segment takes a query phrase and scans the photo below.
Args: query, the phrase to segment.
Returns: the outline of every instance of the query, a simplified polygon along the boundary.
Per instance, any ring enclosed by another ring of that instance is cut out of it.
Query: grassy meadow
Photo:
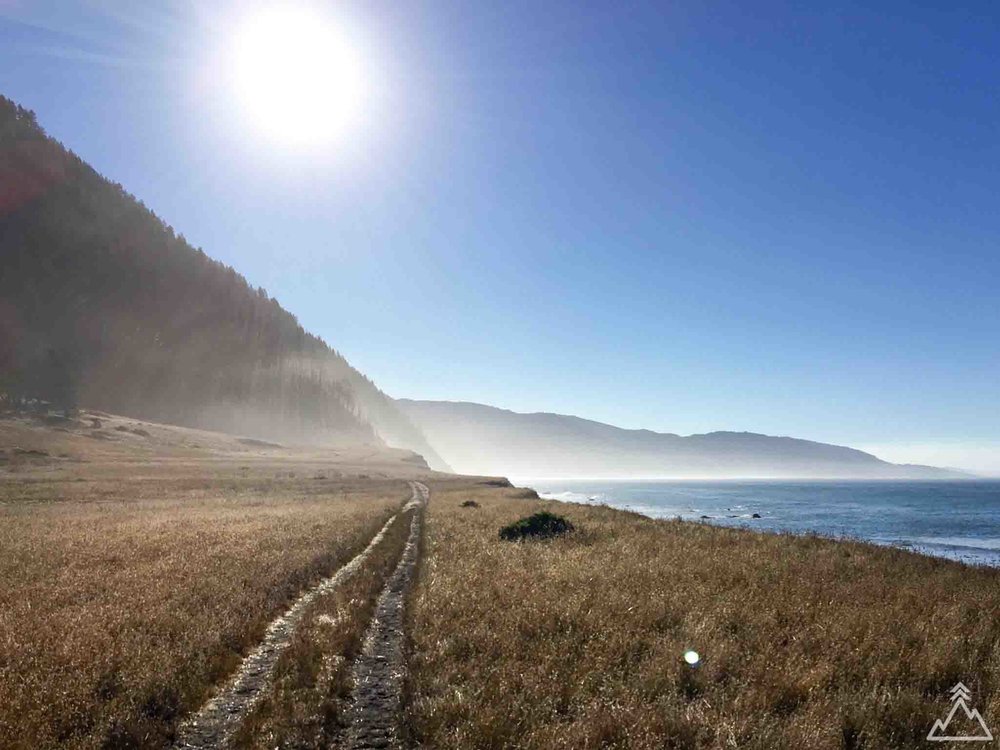
[[[99,427],[55,429],[22,422],[0,424],[0,724],[0,749],[169,747],[177,724],[203,703],[297,595],[356,555],[411,494],[405,478],[418,476],[431,487],[418,578],[408,606],[405,732],[412,748],[478,750],[627,748],[880,749],[923,747],[929,727],[949,709],[948,690],[962,680],[988,722],[1000,716],[1000,572],[859,543],[767,534],[649,518],[613,509],[538,500],[533,492],[482,479],[429,474],[406,454],[361,447],[312,452],[177,428],[134,423],[102,415]],[[352,671],[378,595],[404,544],[408,525],[398,519],[356,575],[313,602],[277,664],[274,683],[235,739],[243,749],[336,747],[343,734]],[[503,541],[499,529],[543,509],[567,517],[574,530],[545,541]],[[702,656],[695,668],[681,658],[690,649]]]
[[[207,449],[212,435],[158,428],[187,445],[181,452],[172,449],[156,426],[145,425],[147,436],[126,434],[117,442],[84,434],[50,433],[25,425],[7,425],[6,465],[0,473],[0,746],[6,750],[40,750],[44,748],[161,747],[168,743],[176,721],[203,701],[212,685],[225,676],[260,638],[268,623],[303,590],[353,557],[411,494],[406,483],[394,478],[357,477],[323,468],[321,461],[270,456],[265,449],[237,445],[231,453]],[[105,416],[102,432],[117,437]]]
[[[959,679],[972,689],[974,703],[989,720],[1000,716],[1000,573],[864,544],[756,533],[674,521],[656,521],[618,510],[525,499],[523,489],[499,490],[469,482],[464,485],[432,483],[422,575],[414,597],[410,721],[416,745],[431,748],[649,748],[911,748],[922,746],[934,720],[948,712],[947,692]],[[506,542],[498,538],[499,527],[541,509],[563,514],[576,526],[576,532],[548,541]],[[689,667],[681,657],[690,648],[702,655],[698,668]],[[472,499],[481,507],[461,507]]]

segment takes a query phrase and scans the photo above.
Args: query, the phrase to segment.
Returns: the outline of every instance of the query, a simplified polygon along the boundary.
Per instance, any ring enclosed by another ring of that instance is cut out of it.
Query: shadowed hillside
[[[233,269],[208,258],[119,185],[109,181],[42,131],[31,112],[0,96],[0,406],[44,401],[56,408],[72,410],[78,404],[148,419],[291,441],[386,443],[420,452],[433,467],[446,468],[418,431],[387,397],[324,342],[303,330],[296,319],[261,289],[255,289]]]
[[[960,476],[958,472],[923,466],[890,464],[857,449],[792,438],[741,432],[718,432],[687,436],[643,430],[628,430],[573,416],[544,413],[522,414],[474,403],[398,400],[400,406],[458,472],[541,478],[633,478],[942,478]]]

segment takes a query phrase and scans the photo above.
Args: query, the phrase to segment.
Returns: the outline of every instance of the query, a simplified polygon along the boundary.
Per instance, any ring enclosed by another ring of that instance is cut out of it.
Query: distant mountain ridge
[[[716,432],[686,436],[642,430],[630,430],[574,416],[546,413],[524,414],[468,402],[420,401],[401,399],[396,402],[454,469],[463,473],[545,478],[890,478],[907,479],[964,477],[960,472],[925,466],[892,464],[857,449],[800,439],[743,432]]]
[[[387,444],[416,451],[435,469],[449,468],[395,403],[321,339],[306,332],[291,313],[236,272],[195,248],[120,185],[109,181],[43,131],[33,113],[0,96],[0,406],[46,401],[61,409],[78,404],[139,418],[283,441],[315,443]]]

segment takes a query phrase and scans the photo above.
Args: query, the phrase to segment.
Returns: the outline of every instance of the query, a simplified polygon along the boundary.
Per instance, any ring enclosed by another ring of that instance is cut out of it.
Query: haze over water
[[[516,484],[532,486],[544,497],[567,501],[597,503],[630,509],[655,518],[679,518],[721,525],[775,532],[814,533],[833,538],[849,537],[887,545],[906,547],[922,553],[983,565],[1000,566],[1000,480],[925,481],[652,481],[518,480]]]

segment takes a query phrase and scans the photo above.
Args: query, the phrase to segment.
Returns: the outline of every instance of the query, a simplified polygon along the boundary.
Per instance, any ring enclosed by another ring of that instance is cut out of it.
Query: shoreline
[[[716,525],[652,519],[621,508],[527,497],[520,480],[510,488],[478,486],[469,478],[466,485],[438,483],[428,522],[427,570],[415,596],[414,733],[425,747],[475,746],[541,748],[597,746],[668,747],[760,747],[914,747],[923,742],[935,721],[946,713],[948,690],[959,681],[970,687],[987,722],[1000,715],[1000,697],[989,688],[996,678],[995,645],[1000,571],[859,541],[781,534],[750,534]],[[497,528],[543,509],[564,516],[576,529],[562,538],[513,544],[497,538]],[[844,743],[843,737],[865,738],[864,743]]]
[[[976,566],[1000,568],[1000,480],[957,480],[851,480],[769,480],[673,481],[649,480],[517,480],[516,485],[533,487],[545,499],[591,506],[602,505],[656,519],[671,519],[773,534],[815,535],[836,541],[864,542]],[[970,518],[968,506],[957,510],[953,519],[940,507],[913,508],[914,496],[927,505],[933,501],[922,496],[968,494],[971,486],[973,496],[985,495],[985,509],[974,508]],[[973,533],[981,515],[997,525]],[[871,508],[851,496],[855,494],[878,497]],[[831,496],[826,503],[804,499],[816,494]],[[777,502],[769,497],[769,489],[782,496]],[[933,512],[936,525],[926,519]]]

